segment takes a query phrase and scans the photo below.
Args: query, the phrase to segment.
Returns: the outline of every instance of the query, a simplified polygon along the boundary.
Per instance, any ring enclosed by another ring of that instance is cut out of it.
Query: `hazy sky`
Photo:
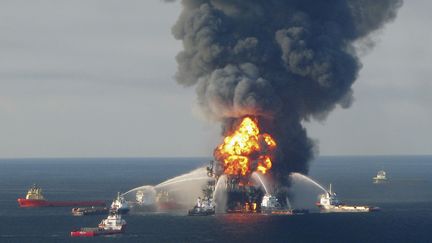
[[[171,36],[171,27],[175,22],[181,9],[180,3],[164,3],[158,0],[73,0],[37,1],[1,0],[0,5],[0,157],[88,157],[209,156],[220,141],[219,124],[204,121],[195,105],[196,99],[194,89],[187,89],[177,85],[173,78],[176,71],[175,55],[181,48],[181,44]],[[432,34],[430,30],[432,2],[428,0],[405,1],[397,19],[374,37],[377,41],[376,47],[362,57],[364,66],[354,87],[356,101],[349,110],[337,109],[323,122],[313,121],[307,125],[310,136],[318,141],[321,155],[411,154],[431,154],[432,144]]]

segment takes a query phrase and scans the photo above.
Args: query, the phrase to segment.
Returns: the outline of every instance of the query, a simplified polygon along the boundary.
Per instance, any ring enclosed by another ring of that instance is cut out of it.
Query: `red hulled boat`
[[[17,200],[20,208],[21,207],[65,207],[88,206],[105,206],[105,202],[100,200],[92,201],[49,201],[44,198],[42,194],[42,190],[39,186],[33,185],[28,191],[26,198],[18,198]]]

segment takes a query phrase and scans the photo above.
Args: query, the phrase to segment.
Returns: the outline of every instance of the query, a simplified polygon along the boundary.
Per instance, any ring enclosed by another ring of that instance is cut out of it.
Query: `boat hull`
[[[19,198],[17,200],[20,208],[21,207],[75,207],[80,206],[84,207],[89,206],[87,207],[94,206],[105,206],[105,202],[100,200],[94,201],[55,201],[39,200],[31,199]]]
[[[287,210],[281,209],[262,209],[262,213],[264,214],[281,215],[302,215],[309,214],[309,210],[307,209],[291,209]]]
[[[317,205],[321,210],[323,212],[330,212],[334,213],[343,212],[349,212],[347,213],[354,212],[352,213],[359,212],[376,212],[382,210],[378,207],[366,206],[353,206],[347,205],[329,206],[325,206],[318,204]]]
[[[96,236],[95,232],[93,231],[72,231],[71,233],[71,237],[92,237]]]
[[[109,212],[109,208],[105,207],[93,207],[89,208],[73,208],[72,211],[72,215],[75,216],[79,216],[96,215],[103,215],[108,213]]]
[[[98,228],[92,228],[88,229],[84,229],[73,231],[71,233],[71,237],[91,237],[103,235],[107,235],[120,234],[124,233],[124,229],[120,230],[106,230]]]

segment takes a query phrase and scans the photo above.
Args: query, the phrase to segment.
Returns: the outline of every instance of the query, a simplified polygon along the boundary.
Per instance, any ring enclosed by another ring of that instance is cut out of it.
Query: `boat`
[[[385,182],[387,181],[386,172],[384,170],[380,170],[374,178],[373,176],[374,183],[378,183]]]
[[[215,185],[214,181],[208,181],[206,186],[202,189],[203,198],[202,200],[199,196],[193,208],[188,211],[188,215],[191,216],[203,216],[214,215],[216,206],[213,199],[214,189],[215,191]]]
[[[117,199],[114,199],[111,205],[110,210],[111,211],[113,211],[119,214],[126,214],[128,213],[130,209],[128,204],[122,195],[121,196],[119,191],[116,198]]]
[[[194,207],[188,211],[188,215],[191,216],[206,216],[215,214],[215,205],[212,199],[213,198],[209,198],[205,197],[206,198],[202,199],[199,197]]]
[[[265,194],[263,197],[261,204],[261,212],[265,214],[286,215],[299,215],[306,214],[310,213],[308,209],[296,209],[286,208],[281,205],[278,200],[277,197],[271,194]]]
[[[378,211],[381,209],[378,207],[358,205],[347,205],[339,201],[335,192],[332,192],[331,183],[330,186],[329,191],[328,191],[320,196],[320,201],[315,204],[324,212],[371,212]]]
[[[100,200],[92,201],[49,201],[45,199],[42,193],[42,189],[37,185],[33,185],[28,191],[26,197],[17,199],[19,207],[74,207],[81,206],[85,207],[96,206],[105,206],[105,202]]]
[[[127,222],[123,219],[122,220],[121,214],[119,214],[113,211],[111,211],[107,218],[102,220],[98,227],[90,228],[86,227],[71,231],[71,237],[90,237],[102,235],[108,235],[119,234],[124,233]]]
[[[72,211],[71,210],[73,216],[79,216],[96,215],[100,215],[105,214],[109,212],[109,208],[105,207],[97,207],[91,206],[93,207],[81,208],[73,208]]]

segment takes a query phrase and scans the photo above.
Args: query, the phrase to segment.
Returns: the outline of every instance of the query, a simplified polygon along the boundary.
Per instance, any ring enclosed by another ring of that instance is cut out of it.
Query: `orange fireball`
[[[268,134],[260,134],[260,130],[256,121],[250,117],[245,117],[233,133],[225,137],[223,143],[218,146],[215,151],[215,158],[219,161],[223,163],[224,173],[230,175],[240,175],[244,176],[254,171],[260,172],[264,174],[272,167],[271,155],[276,146],[276,143],[272,137]]]

